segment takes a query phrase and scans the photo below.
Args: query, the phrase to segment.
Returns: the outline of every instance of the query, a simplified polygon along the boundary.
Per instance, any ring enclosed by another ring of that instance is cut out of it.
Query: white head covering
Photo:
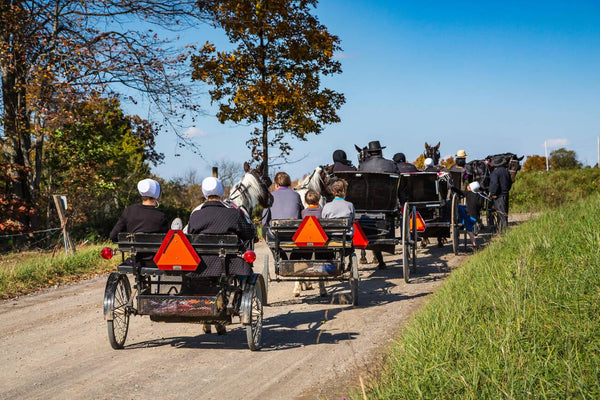
[[[479,182],[476,181],[469,183],[469,187],[471,191],[475,192],[479,191],[480,187],[480,186]]]
[[[426,158],[424,162],[424,164],[426,167],[430,167],[434,166],[434,163],[432,158]]]
[[[140,195],[157,199],[160,195],[161,191],[160,185],[157,181],[147,178],[149,179],[144,179],[138,182],[137,187]]]
[[[224,190],[223,185],[219,179],[214,177],[208,177],[203,180],[201,185],[204,196],[208,198],[210,196],[217,196],[222,197]]]

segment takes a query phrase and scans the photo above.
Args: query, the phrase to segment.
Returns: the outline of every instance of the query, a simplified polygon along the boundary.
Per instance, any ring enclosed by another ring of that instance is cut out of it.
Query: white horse
[[[300,196],[305,209],[308,205],[305,199],[306,191],[313,189],[321,195],[319,205],[321,207],[325,206],[326,201],[328,174],[327,167],[317,166],[313,172],[302,180],[298,186],[294,189]],[[311,281],[297,280],[294,286],[293,293],[295,297],[299,296],[302,290],[309,290],[313,289]],[[319,288],[320,296],[326,296],[327,294],[323,280],[319,280]]]

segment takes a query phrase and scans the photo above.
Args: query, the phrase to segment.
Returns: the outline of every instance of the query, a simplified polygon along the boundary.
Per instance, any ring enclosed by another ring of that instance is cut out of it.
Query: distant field
[[[464,266],[453,272],[442,288],[408,326],[389,351],[388,361],[376,380],[369,382],[368,399],[522,399],[526,398],[561,399],[571,398],[600,399],[600,257],[600,195],[594,194],[580,201],[540,215],[533,220],[510,230],[481,253],[474,255]],[[557,181],[572,179],[561,173],[553,175]],[[529,181],[523,174],[521,183]],[[591,179],[587,172],[582,179]]]
[[[587,168],[576,170],[567,170],[519,173],[510,193],[510,210],[516,212],[531,212],[552,209],[576,202],[591,195],[600,193],[600,168]]]

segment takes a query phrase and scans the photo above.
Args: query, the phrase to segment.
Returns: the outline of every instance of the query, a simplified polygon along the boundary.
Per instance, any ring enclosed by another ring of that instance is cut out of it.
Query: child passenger
[[[475,223],[480,219],[480,211],[483,204],[483,198],[477,193],[480,188],[480,184],[476,181],[469,183],[465,192],[459,189],[452,188],[453,191],[466,198],[466,206],[460,205],[458,210],[459,214],[459,219],[467,231],[469,238],[474,249],[477,249],[478,247],[473,231]]]
[[[307,216],[314,216],[321,219],[323,209],[319,205],[321,195],[316,191],[310,188],[305,195],[305,200],[307,204],[307,208],[303,209],[301,213],[302,218],[305,218]]]
[[[322,218],[349,218],[353,223],[355,216],[355,210],[353,204],[345,200],[348,183],[343,179],[339,179],[331,184],[329,188],[332,194],[335,196],[333,200],[325,205],[322,210]],[[353,233],[349,230],[349,234]]]

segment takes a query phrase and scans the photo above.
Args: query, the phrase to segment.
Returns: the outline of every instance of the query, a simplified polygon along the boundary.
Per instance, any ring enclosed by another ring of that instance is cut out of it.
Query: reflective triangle
[[[425,231],[425,223],[421,216],[419,212],[417,212],[416,215],[417,216],[416,221],[416,229],[418,232],[422,232]],[[412,231],[413,228],[413,216],[411,215],[409,223],[409,226]]]
[[[153,260],[161,270],[195,270],[200,262],[200,258],[185,235],[181,230],[170,230],[167,234]]]
[[[362,228],[358,223],[354,222],[353,226],[354,228],[353,240],[352,240],[354,247],[361,249],[365,249],[368,245],[369,241]]]
[[[328,241],[328,237],[323,230],[322,227],[315,216],[306,216],[303,220],[292,239],[296,244],[298,246],[322,246]]]

